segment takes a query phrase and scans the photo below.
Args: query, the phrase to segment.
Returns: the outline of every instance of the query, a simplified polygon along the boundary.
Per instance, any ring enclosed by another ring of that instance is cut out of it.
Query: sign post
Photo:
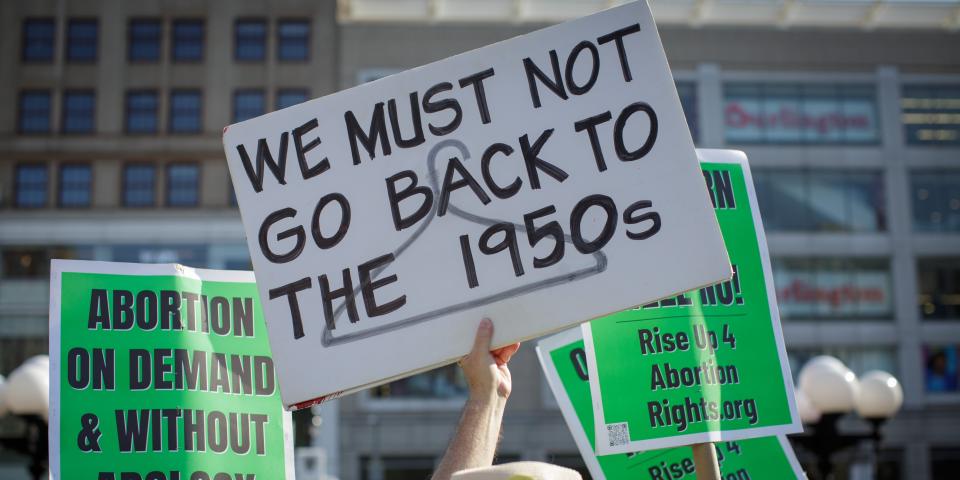
[[[716,451],[712,443],[700,443],[691,446],[694,466],[697,474],[697,480],[721,480],[721,476]]]
[[[593,373],[590,382],[594,410],[598,453],[607,454],[792,433],[802,429],[797,415],[791,375],[782,336],[769,258],[747,159],[741,151],[699,150],[703,175],[723,233],[734,271],[733,279],[609,316],[583,325],[588,365]]]
[[[689,131],[654,22],[646,2],[635,2],[423,66],[227,127],[223,142],[265,311],[285,405],[296,408],[455,361],[469,350],[476,324],[485,316],[496,322],[494,347],[532,338],[625,308],[730,278],[730,266],[702,181]]]
[[[593,405],[591,400],[583,338],[580,329],[574,328],[546,338],[538,342],[536,351],[549,386],[579,450],[592,477],[597,480],[701,480],[704,469],[696,464],[691,447],[677,447],[665,449],[598,456],[594,448]],[[788,441],[782,436],[716,443],[712,445],[720,473],[720,478],[796,480],[805,480],[805,476]]]
[[[50,334],[50,469],[53,479],[142,480],[293,479],[293,442],[290,414],[284,411],[277,388],[269,344],[252,272],[198,270],[173,264],[156,265],[53,260],[51,271]]]

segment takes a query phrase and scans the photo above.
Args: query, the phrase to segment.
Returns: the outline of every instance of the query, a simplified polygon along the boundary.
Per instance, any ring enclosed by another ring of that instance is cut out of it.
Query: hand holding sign
[[[513,355],[521,347],[519,343],[510,345],[491,351],[490,344],[493,334],[493,323],[488,319],[483,319],[478,328],[473,348],[470,353],[460,361],[470,390],[471,397],[478,397],[487,395],[494,392],[502,398],[506,399],[510,395],[512,388],[512,378],[507,365]]]

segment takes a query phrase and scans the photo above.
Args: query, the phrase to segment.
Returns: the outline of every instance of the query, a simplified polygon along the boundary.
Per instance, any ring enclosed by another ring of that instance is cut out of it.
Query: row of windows
[[[881,138],[875,88],[869,85],[729,83],[725,86],[724,119],[726,143],[733,144],[877,145]],[[902,88],[902,116],[907,144],[919,146],[960,146],[960,86],[907,85]],[[28,90],[21,93],[19,129],[21,133],[46,133],[50,131],[51,98],[49,90]],[[68,90],[65,99],[63,131],[69,133],[88,133],[93,131],[93,92]],[[158,100],[156,90],[144,90],[127,99],[128,133],[152,133],[157,132],[154,118]],[[173,90],[171,105],[185,110],[183,117],[171,114],[171,132],[185,133],[202,131],[200,115],[201,90]],[[249,89],[234,92],[233,122],[240,121],[264,113],[266,100],[262,89]],[[695,84],[688,82],[678,82],[677,87],[688,124],[694,139],[698,139],[699,131]],[[307,89],[282,89],[277,94],[277,109],[304,101],[308,95]],[[136,119],[131,126],[130,117],[147,116],[145,120]]]
[[[875,233],[887,231],[887,223],[883,175],[878,171],[860,171],[813,169],[757,169],[754,173],[757,197],[765,229],[770,232],[841,233]],[[960,233],[960,170],[915,170],[909,177],[914,231],[928,233]],[[43,207],[46,197],[46,166],[39,164],[18,166],[14,189],[18,194],[14,203],[17,207]],[[141,97],[142,93],[130,93],[128,97],[127,129],[133,132],[154,132],[157,124],[156,99]],[[263,113],[263,91],[242,91],[236,93],[235,122]],[[171,107],[171,131],[178,132],[195,123],[185,121],[200,114],[179,95],[175,95]],[[135,172],[131,177],[124,176],[124,191],[128,190],[128,184],[141,182]],[[152,203],[139,205],[125,196],[124,206],[152,206]],[[294,101],[304,98],[305,94],[299,92],[287,99]],[[143,171],[156,169],[152,164],[144,164]],[[278,95],[278,102],[284,101],[284,95]],[[68,206],[74,202],[60,203]]]
[[[127,31],[127,59],[136,63],[157,62],[161,59],[165,22],[159,18],[135,18],[129,20]],[[170,22],[170,59],[179,62],[201,62],[204,56],[205,24],[202,19],[175,19]],[[56,41],[56,24],[54,18],[30,18],[23,21],[21,57],[24,62],[49,62],[53,60]],[[276,58],[282,61],[305,61],[309,59],[310,22],[306,19],[282,19],[276,21]],[[263,18],[237,19],[234,25],[234,58],[239,61],[263,61],[266,57],[266,41],[268,33],[268,21]],[[66,60],[73,62],[93,62],[97,60],[99,22],[95,19],[69,19],[67,23],[65,48]]]
[[[65,90],[62,97],[61,122],[61,132],[69,134],[90,134],[95,130],[95,93],[91,90]],[[19,104],[18,129],[20,133],[32,134],[37,133],[49,133],[51,129],[52,96],[50,90],[27,90],[20,93]]]
[[[53,19],[44,18],[42,19],[26,19],[23,24],[23,40],[21,53],[22,59],[26,62],[34,62],[49,61],[53,60],[56,31],[56,27]],[[71,19],[67,21],[65,54],[68,61],[79,62],[92,62],[96,60],[98,37],[98,24],[96,19]]]
[[[59,166],[56,200],[57,206],[69,208],[90,206],[93,187],[93,174],[91,165],[84,163],[64,163]],[[14,205],[21,208],[42,208],[48,205],[49,166],[41,163],[16,165],[14,176]],[[156,205],[157,166],[149,163],[130,163],[123,167],[121,202],[125,207],[151,207]],[[180,162],[167,164],[164,170],[166,177],[165,205],[172,207],[190,207],[197,206],[199,202],[199,165],[194,162]]]
[[[160,131],[159,124],[160,92],[156,90],[132,90],[127,92],[125,100],[125,132],[132,134],[154,134]],[[198,89],[174,89],[169,92],[168,100],[169,110],[167,131],[171,133],[200,133],[202,129],[202,91]],[[61,131],[68,134],[89,134],[95,131],[95,92],[91,90],[65,90],[62,98]],[[19,132],[25,134],[44,134],[52,131],[52,92],[48,90],[27,90],[20,93],[18,127]],[[235,91],[233,101],[233,123],[266,114],[266,95],[264,89],[242,89]],[[276,91],[276,108],[281,109],[306,101],[310,93],[305,88],[284,88]]]

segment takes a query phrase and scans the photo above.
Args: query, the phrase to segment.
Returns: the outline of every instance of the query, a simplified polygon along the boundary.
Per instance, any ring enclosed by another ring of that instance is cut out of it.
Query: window
[[[958,470],[960,470],[960,447],[952,448],[933,448],[930,450],[931,472],[931,480],[950,480],[954,479]]]
[[[23,164],[16,167],[15,175],[14,196],[14,203],[16,207],[25,208],[32,208],[45,207],[47,203],[48,167],[44,164]]]
[[[137,134],[152,134],[157,132],[158,128],[158,95],[156,91],[129,91],[126,97],[126,132]]]
[[[265,20],[259,19],[250,19],[246,20],[238,20],[235,25],[235,59],[241,61],[261,61],[265,59],[266,24]]]
[[[51,130],[51,95],[50,91],[44,90],[31,90],[21,92],[19,102],[19,106],[18,129],[20,133],[30,134],[33,133],[49,133]]]
[[[764,227],[771,232],[877,232],[886,230],[886,216],[884,198],[883,178],[880,172],[868,171],[824,170],[758,170],[754,174],[758,205],[761,211]]]
[[[96,61],[97,55],[98,31],[98,25],[97,20],[79,20],[75,19],[68,22],[67,35],[66,56],[68,61],[81,62],[91,62]]]
[[[62,132],[70,134],[87,134],[94,132],[95,104],[95,95],[93,91],[83,90],[68,90],[64,92],[63,101],[63,111]]]
[[[201,130],[201,104],[202,96],[200,90],[173,90],[170,95],[169,124],[169,131],[172,133],[199,133]]]
[[[3,250],[3,276],[7,278],[41,278],[45,275],[48,275],[50,271],[47,265],[50,261],[50,257],[45,249],[41,248],[14,248]]]
[[[265,102],[263,90],[250,89],[238,90],[234,94],[233,122],[235,123],[262,115],[265,111]]]
[[[197,164],[193,163],[176,163],[167,166],[167,193],[166,197],[168,206],[179,207],[190,207],[198,205],[199,195],[199,168]]]
[[[123,205],[129,207],[149,207],[154,206],[155,202],[156,167],[151,164],[129,164],[124,167],[123,176]]]
[[[427,456],[413,456],[409,457],[393,456],[382,457],[377,461],[370,457],[364,456],[360,458],[362,468],[361,475],[361,480],[381,479],[386,480],[423,480],[430,477],[434,470],[435,461],[433,457]],[[374,474],[374,470],[380,471]]]
[[[4,248],[2,253],[3,273],[5,278],[22,278],[49,279],[49,265],[51,259],[80,259],[89,260],[93,258],[93,249],[89,247],[24,247],[15,246]]]
[[[960,233],[960,171],[924,171],[911,174],[911,187],[912,191],[914,230],[922,232],[949,233]]]
[[[923,350],[925,370],[924,374],[926,391],[932,393],[954,393],[960,391],[960,379],[958,365],[958,355],[960,355],[960,345],[925,345]]]
[[[172,57],[174,61],[189,62],[197,62],[203,60],[204,24],[202,20],[188,19],[179,19],[173,21],[172,40]]]
[[[208,245],[189,244],[155,245],[128,245],[118,245],[110,247],[110,257],[113,261],[120,262],[143,263],[179,263],[200,268],[209,268],[209,257],[208,253],[210,248]]]
[[[732,83],[725,86],[724,117],[727,144],[879,144],[879,131],[875,89],[870,85],[800,84],[775,84]]]
[[[162,32],[160,19],[135,19],[129,21],[128,32],[128,60],[134,62],[157,62],[160,58],[160,49]]]
[[[888,319],[892,317],[892,293],[891,278],[888,261],[875,259],[821,258],[780,258],[773,261],[774,280],[781,316],[785,319],[818,319],[827,320],[850,319]]]
[[[49,18],[44,18],[40,19],[26,19],[23,23],[22,46],[21,57],[24,62],[49,62],[53,60],[54,53],[55,31],[55,24],[53,19]]]
[[[692,82],[677,82],[676,85],[684,115],[688,125],[693,141],[698,143],[698,124],[697,120],[698,112],[697,106],[696,85]]]
[[[455,365],[450,365],[419,374],[376,387],[371,390],[371,397],[378,399],[457,399],[465,398],[467,394],[467,386],[461,370]]]
[[[58,201],[58,205],[62,207],[86,207],[90,206],[91,200],[91,195],[92,173],[90,165],[84,164],[63,164],[60,168],[59,178]]]
[[[303,102],[307,100],[309,95],[307,89],[281,89],[277,91],[276,104],[276,109],[278,110],[292,106]]]
[[[918,302],[923,319],[949,319],[960,320],[960,257],[953,258],[928,258],[920,259],[917,266],[918,276]]]
[[[310,26],[308,20],[282,20],[278,22],[278,29],[277,34],[278,38],[277,51],[278,59],[284,61],[304,61],[308,59],[309,53],[309,40]]]
[[[907,85],[903,87],[901,100],[902,116],[906,141],[907,145],[922,146],[960,146],[960,85]]]

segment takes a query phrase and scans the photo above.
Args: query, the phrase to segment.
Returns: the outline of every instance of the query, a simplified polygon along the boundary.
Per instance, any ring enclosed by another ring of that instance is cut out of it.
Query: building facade
[[[743,149],[750,158],[774,267],[786,343],[794,372],[810,357],[823,352],[837,356],[859,374],[872,369],[888,370],[902,381],[905,407],[886,427],[878,478],[952,479],[960,459],[960,221],[960,1],[919,2],[705,1],[651,2],[694,140],[699,147]],[[142,262],[175,262],[209,268],[248,268],[249,260],[218,135],[225,125],[520,34],[609,5],[610,1],[534,0],[343,0],[339,1],[185,0],[37,0],[0,3],[0,105],[7,105],[0,120],[0,374],[7,374],[28,356],[46,352],[49,258],[71,258]],[[343,480],[423,478],[432,469],[451,437],[466,391],[460,371],[451,366],[351,396],[299,416],[298,442],[323,448],[328,471]],[[511,363],[515,386],[506,415],[499,461],[524,459],[583,465],[543,378],[530,344],[526,344]],[[854,450],[837,457],[846,470],[868,457]],[[844,426],[854,431],[865,427],[853,421]]]

